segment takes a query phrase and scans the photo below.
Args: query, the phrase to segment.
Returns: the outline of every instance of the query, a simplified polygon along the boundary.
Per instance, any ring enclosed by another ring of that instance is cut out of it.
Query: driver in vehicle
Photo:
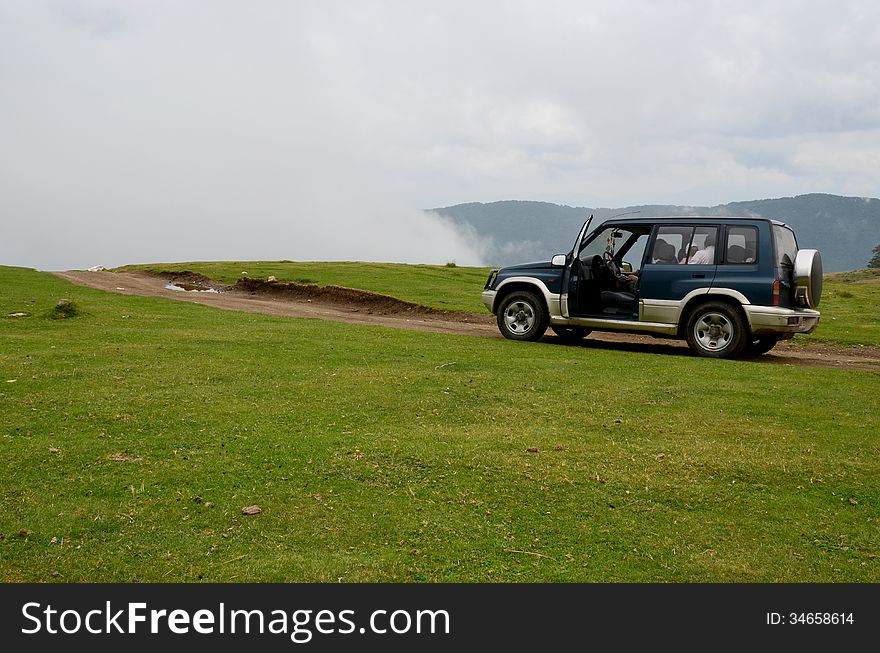
[[[603,285],[610,290],[617,292],[636,294],[641,271],[640,269],[633,272],[625,272],[621,270],[611,253],[606,251],[603,257],[597,255],[593,257],[592,266],[594,274],[604,279]]]
[[[628,273],[620,272],[617,276],[617,287],[619,291],[637,294],[638,285],[641,270],[639,269],[634,272]]]

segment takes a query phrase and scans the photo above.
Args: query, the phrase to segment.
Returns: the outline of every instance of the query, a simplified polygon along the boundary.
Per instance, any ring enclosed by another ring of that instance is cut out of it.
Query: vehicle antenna
[[[626,216],[627,215],[636,214],[642,212],[639,210],[635,210],[633,211],[625,212],[614,215],[607,219],[612,219],[618,217]]]

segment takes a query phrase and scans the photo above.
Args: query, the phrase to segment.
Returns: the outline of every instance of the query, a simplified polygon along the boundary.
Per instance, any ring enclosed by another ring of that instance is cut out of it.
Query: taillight
[[[780,282],[778,279],[773,282],[772,289],[772,305],[777,306],[780,304]]]

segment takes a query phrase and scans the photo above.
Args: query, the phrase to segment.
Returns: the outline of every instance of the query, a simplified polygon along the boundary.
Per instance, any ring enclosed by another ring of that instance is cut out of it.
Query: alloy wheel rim
[[[710,312],[701,316],[694,325],[694,336],[696,340],[705,350],[714,352],[722,350],[730,344],[734,334],[734,328],[730,318],[718,312]]]
[[[536,321],[536,317],[533,307],[524,301],[517,301],[510,304],[505,312],[505,322],[510,332],[517,334],[524,334],[530,331],[533,327]]]

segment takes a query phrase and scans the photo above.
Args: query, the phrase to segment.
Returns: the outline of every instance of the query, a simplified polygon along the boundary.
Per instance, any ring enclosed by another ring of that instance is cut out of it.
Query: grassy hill
[[[0,317],[0,477],[0,580],[5,581],[859,581],[878,582],[877,539],[880,487],[880,378],[877,373],[789,366],[461,337],[221,311],[189,303],[118,295],[74,287],[46,274],[18,268],[0,268],[0,315],[26,311],[27,317]],[[72,319],[48,319],[58,298],[70,298],[80,310]],[[245,517],[240,510],[256,503],[263,511]]]
[[[636,211],[645,216],[691,215],[726,216],[758,215],[781,220],[794,227],[801,247],[820,249],[827,271],[849,270],[864,267],[870,259],[872,248],[880,242],[880,200],[871,198],[843,197],[825,194],[809,194],[795,197],[739,202],[709,207],[650,205],[615,208],[577,208],[542,202],[506,201],[487,203],[471,203],[433,209],[437,213],[474,228],[486,245],[489,260],[494,264],[509,264],[532,260],[546,260],[554,254],[568,252],[581,224],[592,213],[598,221],[618,214]]]
[[[203,274],[222,283],[233,284],[245,270],[251,278],[266,278],[274,276],[283,281],[296,281],[321,285],[338,285],[359,288],[388,295],[438,309],[488,314],[479,296],[488,274],[489,268],[478,268],[372,263],[332,262],[325,263],[277,261],[163,263],[127,266],[119,269],[156,272],[189,270]],[[880,277],[868,269],[857,272],[827,275],[821,307],[823,316],[820,328],[810,336],[797,336],[794,342],[804,344],[819,342],[843,345],[880,346],[880,286]]]

